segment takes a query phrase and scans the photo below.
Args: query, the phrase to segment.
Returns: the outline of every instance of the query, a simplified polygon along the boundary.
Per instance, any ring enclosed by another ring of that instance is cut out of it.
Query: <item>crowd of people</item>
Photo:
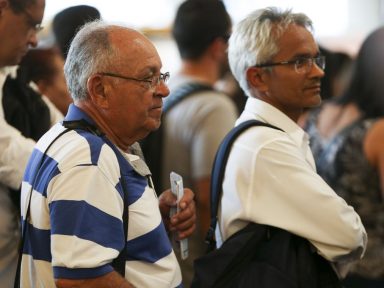
[[[234,143],[226,165],[216,231],[217,247],[252,222],[282,229],[308,241],[312,251],[324,259],[333,275],[327,286],[318,287],[384,287],[384,168],[384,152],[381,147],[384,140],[384,104],[382,92],[384,28],[379,28],[367,37],[355,59],[320,47],[313,36],[314,22],[304,14],[273,7],[255,10],[234,26],[223,2],[219,0],[184,0],[177,9],[171,32],[181,58],[180,69],[174,76],[163,70],[163,62],[151,40],[138,30],[105,22],[97,8],[85,5],[70,7],[58,13],[52,20],[53,44],[49,47],[39,47],[38,38],[46,4],[45,0],[0,0],[0,245],[0,287],[189,287],[193,283],[194,261],[205,254],[204,238],[209,227],[211,171],[218,146],[232,128],[252,118],[280,128],[254,127],[246,130]],[[178,201],[169,188],[169,175],[173,171],[184,177],[184,196]],[[229,78],[236,83],[236,94],[243,98],[236,101],[218,89],[217,83]],[[161,126],[162,146],[151,153],[140,148]],[[189,240],[189,256],[186,260],[179,258],[178,242],[171,242],[171,236]],[[153,154],[161,155],[159,164],[154,162]],[[170,217],[170,210],[177,206],[180,210]]]

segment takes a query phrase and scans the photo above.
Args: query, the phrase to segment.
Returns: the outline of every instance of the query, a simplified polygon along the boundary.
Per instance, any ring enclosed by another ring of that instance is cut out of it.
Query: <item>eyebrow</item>
[[[21,14],[25,15],[30,26],[38,29],[38,30],[42,29],[42,24],[41,26],[42,20],[38,20],[34,19],[34,18],[29,11],[25,9],[21,9],[20,12]]]
[[[144,79],[147,78],[152,77],[154,75],[158,74],[157,72],[161,73],[161,67],[159,70],[157,66],[147,66],[140,70],[139,75],[146,75]]]
[[[309,58],[317,57],[321,55],[320,51],[316,51],[318,52],[314,55],[313,55],[310,53],[300,53],[293,55],[291,59]]]

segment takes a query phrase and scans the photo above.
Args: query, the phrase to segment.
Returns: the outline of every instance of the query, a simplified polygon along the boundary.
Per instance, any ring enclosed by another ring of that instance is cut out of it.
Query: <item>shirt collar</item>
[[[69,106],[67,114],[65,117],[64,121],[72,121],[81,120],[83,119],[87,122],[92,125],[97,126],[93,119],[88,116],[85,112],[74,104],[73,103]]]
[[[141,150],[139,144],[135,143],[130,147],[130,152],[126,153],[116,146],[121,153],[124,157],[131,165],[136,172],[143,176],[152,175],[148,167],[144,161]],[[74,104],[70,104],[67,114],[65,117],[64,121],[71,121],[84,120],[90,124],[96,126],[96,123],[81,109]]]
[[[257,119],[273,125],[280,128],[286,132],[300,148],[304,144],[308,144],[308,137],[305,131],[296,123],[285,114],[278,109],[266,102],[253,97],[248,97],[244,110],[236,124],[252,119]]]

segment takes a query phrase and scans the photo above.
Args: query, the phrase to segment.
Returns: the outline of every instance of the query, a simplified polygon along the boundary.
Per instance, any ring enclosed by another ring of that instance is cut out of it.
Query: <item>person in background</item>
[[[381,27],[370,34],[363,43],[356,59],[355,67],[350,84],[343,95],[332,99],[317,109],[310,112],[304,127],[310,136],[310,143],[316,162],[317,171],[323,178],[336,192],[340,196],[353,206],[360,215],[369,236],[368,246],[364,258],[353,266],[345,284],[347,288],[352,287],[362,287],[367,288],[384,287],[384,151],[382,147],[384,140],[384,53],[382,49],[384,42],[384,27]]]
[[[66,8],[55,15],[52,21],[52,29],[56,44],[64,59],[66,59],[67,53],[70,46],[71,42],[79,28],[88,22],[95,20],[101,19],[101,15],[97,8],[87,5],[77,5]]]
[[[193,274],[193,261],[196,257],[204,254],[205,250],[204,238],[209,226],[210,214],[209,216],[210,176],[213,162],[217,148],[228,131],[233,127],[237,114],[236,107],[228,96],[221,92],[214,90],[214,84],[229,70],[227,56],[227,41],[231,31],[231,20],[222,1],[214,0],[186,0],[178,7],[172,29],[172,34],[178,48],[181,58],[181,67],[177,75],[171,77],[169,86],[171,91],[170,95],[164,102],[171,101],[177,91],[194,84],[205,85],[208,90],[191,93],[166,113],[163,118],[164,132],[162,173],[161,177],[163,185],[169,182],[170,171],[174,171],[183,176],[184,186],[192,187],[196,195],[197,218],[198,216],[197,231],[189,241],[189,258],[181,262],[184,286],[189,287]]]
[[[38,48],[29,50],[20,63],[18,72],[25,83],[32,83],[37,86],[37,90],[45,97],[49,99],[64,116],[67,113],[68,107],[72,100],[69,94],[65,80],[63,68],[64,66],[64,61],[61,55],[56,48]]]
[[[324,69],[325,74],[321,81],[321,92],[322,100],[328,100],[334,97],[337,97],[343,94],[346,88],[349,84],[353,68],[353,59],[347,54],[343,52],[336,52],[329,50],[324,47],[320,46],[320,52],[325,58],[327,64],[325,70]]]
[[[354,63],[354,59],[353,59],[347,54],[343,52],[334,52],[323,47],[319,46],[320,53],[324,56],[327,64],[324,70],[325,74],[321,81],[321,96],[323,101],[327,101],[335,97],[341,96],[350,83]],[[308,110],[299,117],[298,124],[302,127],[304,127],[311,109],[306,109]]]
[[[55,125],[37,143],[29,162],[22,185],[22,220],[26,228],[20,281],[23,287],[94,287],[179,287],[181,283],[180,269],[166,231],[174,231],[181,240],[191,235],[195,228],[195,209],[192,190],[186,189],[179,204],[181,210],[170,219],[170,208],[176,205],[176,199],[168,188],[158,199],[150,182],[150,172],[141,158],[137,141],[159,128],[162,109],[162,100],[170,93],[166,83],[170,74],[161,72],[162,62],[153,44],[142,34],[132,29],[96,21],[87,24],[78,32],[71,44],[64,67],[65,75],[70,93],[75,102],[70,106],[64,121]],[[122,253],[125,278],[115,270],[114,260]],[[66,126],[74,128],[63,135]],[[27,200],[31,197],[33,205]],[[124,231],[127,228],[127,239]],[[128,227],[123,225],[126,220]],[[128,215],[124,216],[126,208]]]
[[[33,149],[34,141],[23,136],[20,131],[8,124],[4,118],[3,101],[3,86],[9,74],[10,66],[17,65],[25,54],[29,47],[33,47],[37,45],[37,33],[41,28],[40,24],[42,20],[44,11],[45,4],[45,0],[0,0],[0,110],[0,225],[0,287],[13,287],[17,261],[17,255],[20,235],[19,230],[19,222],[18,211],[12,201],[12,194],[11,189],[18,190],[27,161]]]
[[[305,109],[317,106],[321,103],[320,90],[320,82],[324,74],[325,62],[314,39],[312,32],[312,22],[306,15],[276,8],[271,7],[254,11],[236,26],[229,41],[228,55],[230,67],[233,74],[248,97],[244,110],[237,121],[236,125],[252,119],[261,121],[276,126],[282,130],[261,126],[248,129],[233,143],[225,171],[222,197],[220,201],[216,237],[218,247],[233,234],[253,222],[283,229],[308,240],[315,251],[331,264],[340,279],[346,276],[350,264],[363,256],[367,242],[367,235],[359,216],[316,172],[315,165],[306,134],[297,124],[298,119]],[[334,287],[339,287],[338,279],[334,277],[336,282]]]

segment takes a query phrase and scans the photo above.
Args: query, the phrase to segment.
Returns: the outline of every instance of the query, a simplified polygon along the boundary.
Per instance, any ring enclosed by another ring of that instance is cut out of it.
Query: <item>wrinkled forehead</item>
[[[133,70],[137,70],[148,69],[155,73],[159,71],[162,65],[161,60],[156,48],[150,40],[146,37],[140,33],[134,30],[128,29],[122,29],[116,33],[111,33],[111,41],[119,53],[120,57],[121,64],[129,66]]]
[[[290,24],[287,28],[277,40],[278,50],[277,54],[274,56],[283,54],[293,56],[309,56],[313,57],[314,55],[318,54],[318,46],[315,40],[313,35],[306,27],[299,25],[294,24]]]

